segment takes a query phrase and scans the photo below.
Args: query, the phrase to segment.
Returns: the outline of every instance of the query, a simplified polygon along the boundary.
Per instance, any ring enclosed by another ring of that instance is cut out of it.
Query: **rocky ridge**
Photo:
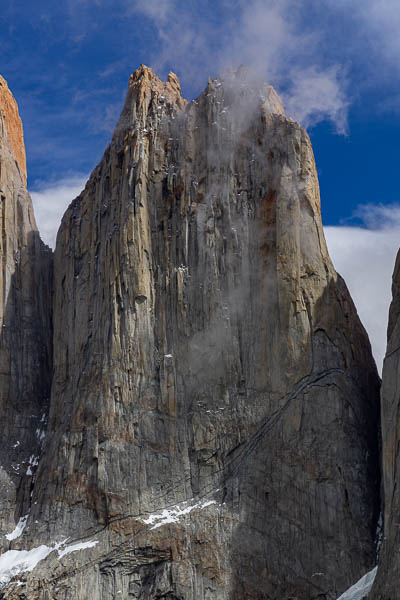
[[[58,235],[54,261],[53,375],[48,427],[34,482],[26,527],[11,545],[12,549],[42,548],[43,560],[3,588],[3,598],[74,599],[92,598],[183,599],[334,599],[376,563],[375,530],[379,513],[378,414],[379,381],[367,338],[345,285],[333,268],[323,239],[318,184],[310,139],[299,125],[287,117],[273,88],[251,80],[242,68],[210,81],[205,91],[191,103],[182,98],[178,78],[172,73],[164,83],[143,65],[131,77],[123,111],[110,144],[83,191],[65,213]]]

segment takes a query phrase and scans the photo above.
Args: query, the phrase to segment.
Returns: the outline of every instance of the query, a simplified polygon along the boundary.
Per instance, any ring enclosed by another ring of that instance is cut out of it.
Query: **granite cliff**
[[[379,381],[367,337],[345,285],[330,262],[322,230],[318,183],[310,140],[302,127],[287,117],[273,88],[252,80],[242,68],[210,81],[204,92],[193,102],[183,100],[178,79],[172,72],[164,83],[143,65],[131,77],[125,104],[110,144],[79,197],[74,200],[63,217],[54,254],[53,333],[49,324],[51,264],[28,259],[21,277],[31,285],[30,301],[42,301],[33,314],[38,315],[35,342],[44,344],[42,372],[35,408],[20,409],[21,413],[43,414],[47,428],[42,448],[32,449],[31,494],[16,503],[12,528],[8,515],[4,535],[19,522],[21,534],[8,541],[8,557],[15,569],[3,574],[3,599],[162,599],[166,600],[291,599],[334,599],[376,564],[376,525],[380,508],[378,429],[379,417]],[[11,387],[1,404],[6,429],[20,423],[9,408],[19,393]],[[10,348],[24,368],[39,356],[33,340],[20,359],[21,345]],[[17,567],[18,558],[36,567],[30,572]],[[10,163],[7,177],[24,183]],[[47,284],[31,279],[33,266]],[[12,436],[6,436],[7,452],[12,456]],[[49,378],[52,363],[51,399],[47,405]],[[31,432],[21,431],[31,448]],[[21,226],[11,235],[15,246]],[[7,292],[7,309],[15,312]],[[34,228],[37,252],[42,248]]]
[[[400,250],[397,257],[393,275],[392,291],[393,297],[390,309],[387,333],[387,350],[383,366],[381,395],[382,399],[382,462],[384,497],[384,527],[382,545],[375,584],[371,596],[374,600],[396,600],[399,596],[399,577],[400,559],[399,555],[400,543],[398,517],[400,510],[399,482],[400,478],[400,460],[399,453],[400,431],[399,425],[400,389],[399,373],[400,343]]]
[[[0,77],[0,254],[1,258],[0,277],[0,425],[2,433],[2,441],[0,452],[0,526],[3,533],[1,544],[3,548],[9,545],[3,534],[14,529],[14,520],[24,516],[28,512],[33,481],[33,465],[40,453],[46,425],[50,394],[52,362],[52,252],[40,240],[33,213],[32,203],[25,186],[26,182],[25,152],[22,127],[16,103],[4,79]]]

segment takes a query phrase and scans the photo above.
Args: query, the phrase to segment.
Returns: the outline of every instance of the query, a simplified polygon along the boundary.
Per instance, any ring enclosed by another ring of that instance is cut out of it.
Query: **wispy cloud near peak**
[[[151,62],[156,71],[165,72],[172,64],[184,82],[200,87],[209,75],[216,75],[225,71],[229,66],[243,64],[255,71],[267,82],[275,86],[284,98],[289,115],[299,120],[306,126],[311,126],[323,120],[329,120],[333,122],[337,131],[343,134],[346,130],[348,102],[346,98],[346,83],[342,68],[337,64],[327,61],[320,47],[321,41],[320,31],[307,31],[301,18],[301,11],[296,9],[297,4],[286,0],[278,2],[271,0],[240,0],[231,4],[230,8],[224,3],[224,18],[217,23],[208,19],[207,11],[193,11],[193,7],[186,8],[182,3],[164,2],[153,0],[145,4],[136,2],[130,5],[132,9],[148,18],[155,28],[158,39],[157,49]]]
[[[288,92],[284,94],[283,98],[287,113],[308,128],[321,121],[331,121],[339,134],[346,134],[348,129],[347,114],[349,102],[346,98],[345,89],[345,79],[341,70],[337,67],[321,70],[314,66],[306,69],[295,69],[291,77],[291,85]]]

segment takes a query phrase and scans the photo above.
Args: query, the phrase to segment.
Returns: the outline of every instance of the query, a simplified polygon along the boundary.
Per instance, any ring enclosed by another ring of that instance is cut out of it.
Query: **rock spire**
[[[242,69],[211,80],[197,99],[186,103],[174,73],[164,83],[143,65],[131,77],[126,101],[110,145],[83,190],[66,211],[58,234],[54,260],[53,374],[48,429],[35,477],[27,525],[12,548],[48,548],[46,556],[33,571],[20,574],[18,587],[11,581],[3,590],[3,598],[85,599],[89,588],[93,600],[116,598],[195,600],[336,598],[375,564],[375,529],[379,511],[379,472],[378,459],[379,381],[367,337],[345,285],[329,260],[321,223],[318,182],[310,141],[304,129],[285,115],[275,90],[250,78]]]

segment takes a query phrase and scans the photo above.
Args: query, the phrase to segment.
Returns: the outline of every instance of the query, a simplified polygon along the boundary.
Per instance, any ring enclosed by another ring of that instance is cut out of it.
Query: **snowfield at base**
[[[45,559],[52,551],[57,550],[59,559],[66,554],[95,546],[99,542],[93,541],[72,544],[63,548],[65,540],[52,546],[42,545],[36,548],[29,550],[9,550],[0,556],[0,588],[5,586],[15,575],[33,570],[41,560]]]
[[[22,533],[26,525],[27,519],[28,519],[28,515],[23,516],[25,517],[21,517],[15,528],[10,534],[6,534],[6,538],[10,541],[15,539],[19,537]]]
[[[361,600],[366,597],[371,590],[374,582],[377,571],[377,567],[376,567],[366,574],[356,583],[340,596],[337,600]]]
[[[211,505],[218,504],[213,500],[193,504],[183,503],[180,505],[176,505],[168,509],[164,509],[162,512],[149,515],[146,519],[142,519],[144,523],[151,525],[155,523],[151,529],[155,529],[169,523],[174,523],[178,522],[180,518],[188,514],[196,509],[203,509]]]
[[[25,550],[11,550],[6,552],[0,556],[0,586],[6,585],[12,577],[23,572],[32,571],[40,561],[47,557],[50,552],[54,549],[45,545],[42,545],[29,551]]]

